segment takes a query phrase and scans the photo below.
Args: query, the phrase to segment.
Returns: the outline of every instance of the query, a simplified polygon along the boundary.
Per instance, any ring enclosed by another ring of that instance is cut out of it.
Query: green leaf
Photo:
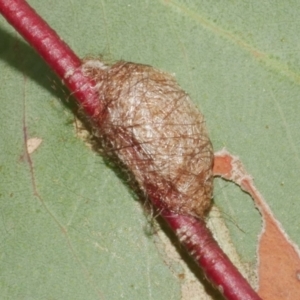
[[[194,284],[202,275],[186,272],[187,268],[160,229],[151,228],[152,218],[122,180],[100,156],[87,147],[85,140],[78,137],[79,130],[68,104],[69,95],[44,63],[1,17],[0,22],[0,103],[1,107],[0,128],[0,288],[3,299],[203,299]],[[205,115],[212,141],[216,150],[224,147],[241,158],[249,173],[254,176],[256,185],[291,238],[299,245],[300,184],[298,175],[300,167],[300,132],[299,128],[300,96],[299,14],[300,9],[296,2],[228,1],[101,1],[97,0],[75,1],[44,1],[30,0],[31,4],[81,57],[102,55],[107,61],[125,60],[148,64],[175,74],[182,87],[186,90]],[[233,185],[218,179],[215,183],[215,204],[221,211],[241,261],[255,271],[257,238],[261,228],[261,219],[250,198]],[[42,139],[42,144],[27,158],[25,141],[35,137]],[[219,217],[210,217],[217,222],[222,222]],[[212,225],[217,233],[220,226]],[[213,298],[219,297],[209,290]],[[227,245],[232,243],[226,236]]]

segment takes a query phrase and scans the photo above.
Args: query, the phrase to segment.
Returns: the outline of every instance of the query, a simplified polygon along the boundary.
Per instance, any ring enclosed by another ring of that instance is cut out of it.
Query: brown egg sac
[[[203,116],[193,104],[188,96],[179,86],[173,76],[149,66],[120,61],[111,66],[106,66],[100,61],[91,59],[83,62],[82,69],[85,75],[95,80],[99,96],[99,101],[104,105],[104,111],[101,115],[101,119],[97,121],[98,134],[103,138],[105,151],[109,154],[114,153],[131,172],[146,195],[160,200],[164,207],[176,213],[191,215],[202,218],[210,206],[212,195],[212,175],[213,153],[211,142],[208,137]]]

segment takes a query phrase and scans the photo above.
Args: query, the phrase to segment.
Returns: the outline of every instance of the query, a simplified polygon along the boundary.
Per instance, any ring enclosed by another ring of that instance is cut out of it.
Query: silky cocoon
[[[211,202],[213,185],[212,180],[213,150],[207,132],[203,116],[192,102],[188,94],[181,89],[172,75],[149,66],[120,61],[110,66],[94,59],[86,59],[82,66],[82,70],[85,75],[94,80],[99,97],[99,101],[104,107],[103,111],[97,122],[97,133],[104,142],[104,149],[106,153],[116,155],[134,176],[140,187],[146,194],[160,199],[164,207],[176,213],[191,215],[202,218],[210,206]]]

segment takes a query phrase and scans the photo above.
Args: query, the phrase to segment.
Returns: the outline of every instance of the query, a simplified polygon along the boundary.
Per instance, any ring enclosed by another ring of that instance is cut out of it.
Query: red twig
[[[18,0],[0,0],[0,12],[6,19],[42,57],[57,74],[74,95],[85,111],[88,116],[97,117],[101,108],[98,102],[98,97],[91,87],[94,84],[83,75],[79,68],[81,65],[81,61],[77,56],[60,38],[52,28],[28,5],[26,1]]]
[[[200,220],[190,216],[180,215],[174,213],[167,210],[160,205],[161,202],[151,197],[152,202],[157,208],[161,208],[161,214],[178,237],[180,241],[204,272],[207,278],[224,296],[227,300],[256,300],[261,299],[239,272],[226,255],[220,248],[203,220]]]
[[[24,0],[0,0],[0,11],[7,20],[35,49],[58,75],[74,95],[85,112],[88,117],[94,119],[100,115],[101,111],[101,105],[99,105],[99,99],[92,87],[94,83],[85,77],[80,70],[81,61],[74,53],[33,9]],[[158,210],[190,254],[204,271],[207,277],[222,293],[229,300],[255,300],[260,298],[233,265],[217,244],[203,221],[190,216],[185,216],[176,214],[162,207],[160,199],[155,199],[154,195],[149,195],[152,201],[154,207]]]

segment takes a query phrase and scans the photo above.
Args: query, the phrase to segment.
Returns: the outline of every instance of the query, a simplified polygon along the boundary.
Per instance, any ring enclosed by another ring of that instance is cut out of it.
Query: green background
[[[151,219],[131,191],[101,157],[86,146],[85,141],[77,137],[73,114],[67,106],[69,96],[47,66],[4,20],[0,18],[0,267],[0,281],[1,299],[184,299],[182,265],[169,259],[155,229],[151,228]],[[42,0],[30,0],[30,4],[43,16],[80,57],[101,55],[107,60],[125,60],[148,64],[174,74],[180,83],[204,114],[215,150],[225,147],[231,152],[239,156],[272,210],[292,240],[299,244],[300,181],[299,177],[300,157],[300,98],[300,18],[300,4],[296,1],[160,1]],[[255,268],[257,239],[261,226],[261,218],[251,199],[232,184],[216,179],[215,184],[215,205],[219,208],[230,231],[230,236],[244,265]],[[29,138],[38,137],[44,141],[31,156],[31,166],[25,156],[24,131]],[[193,299],[203,299],[197,293]],[[208,290],[214,299],[218,297]]]

